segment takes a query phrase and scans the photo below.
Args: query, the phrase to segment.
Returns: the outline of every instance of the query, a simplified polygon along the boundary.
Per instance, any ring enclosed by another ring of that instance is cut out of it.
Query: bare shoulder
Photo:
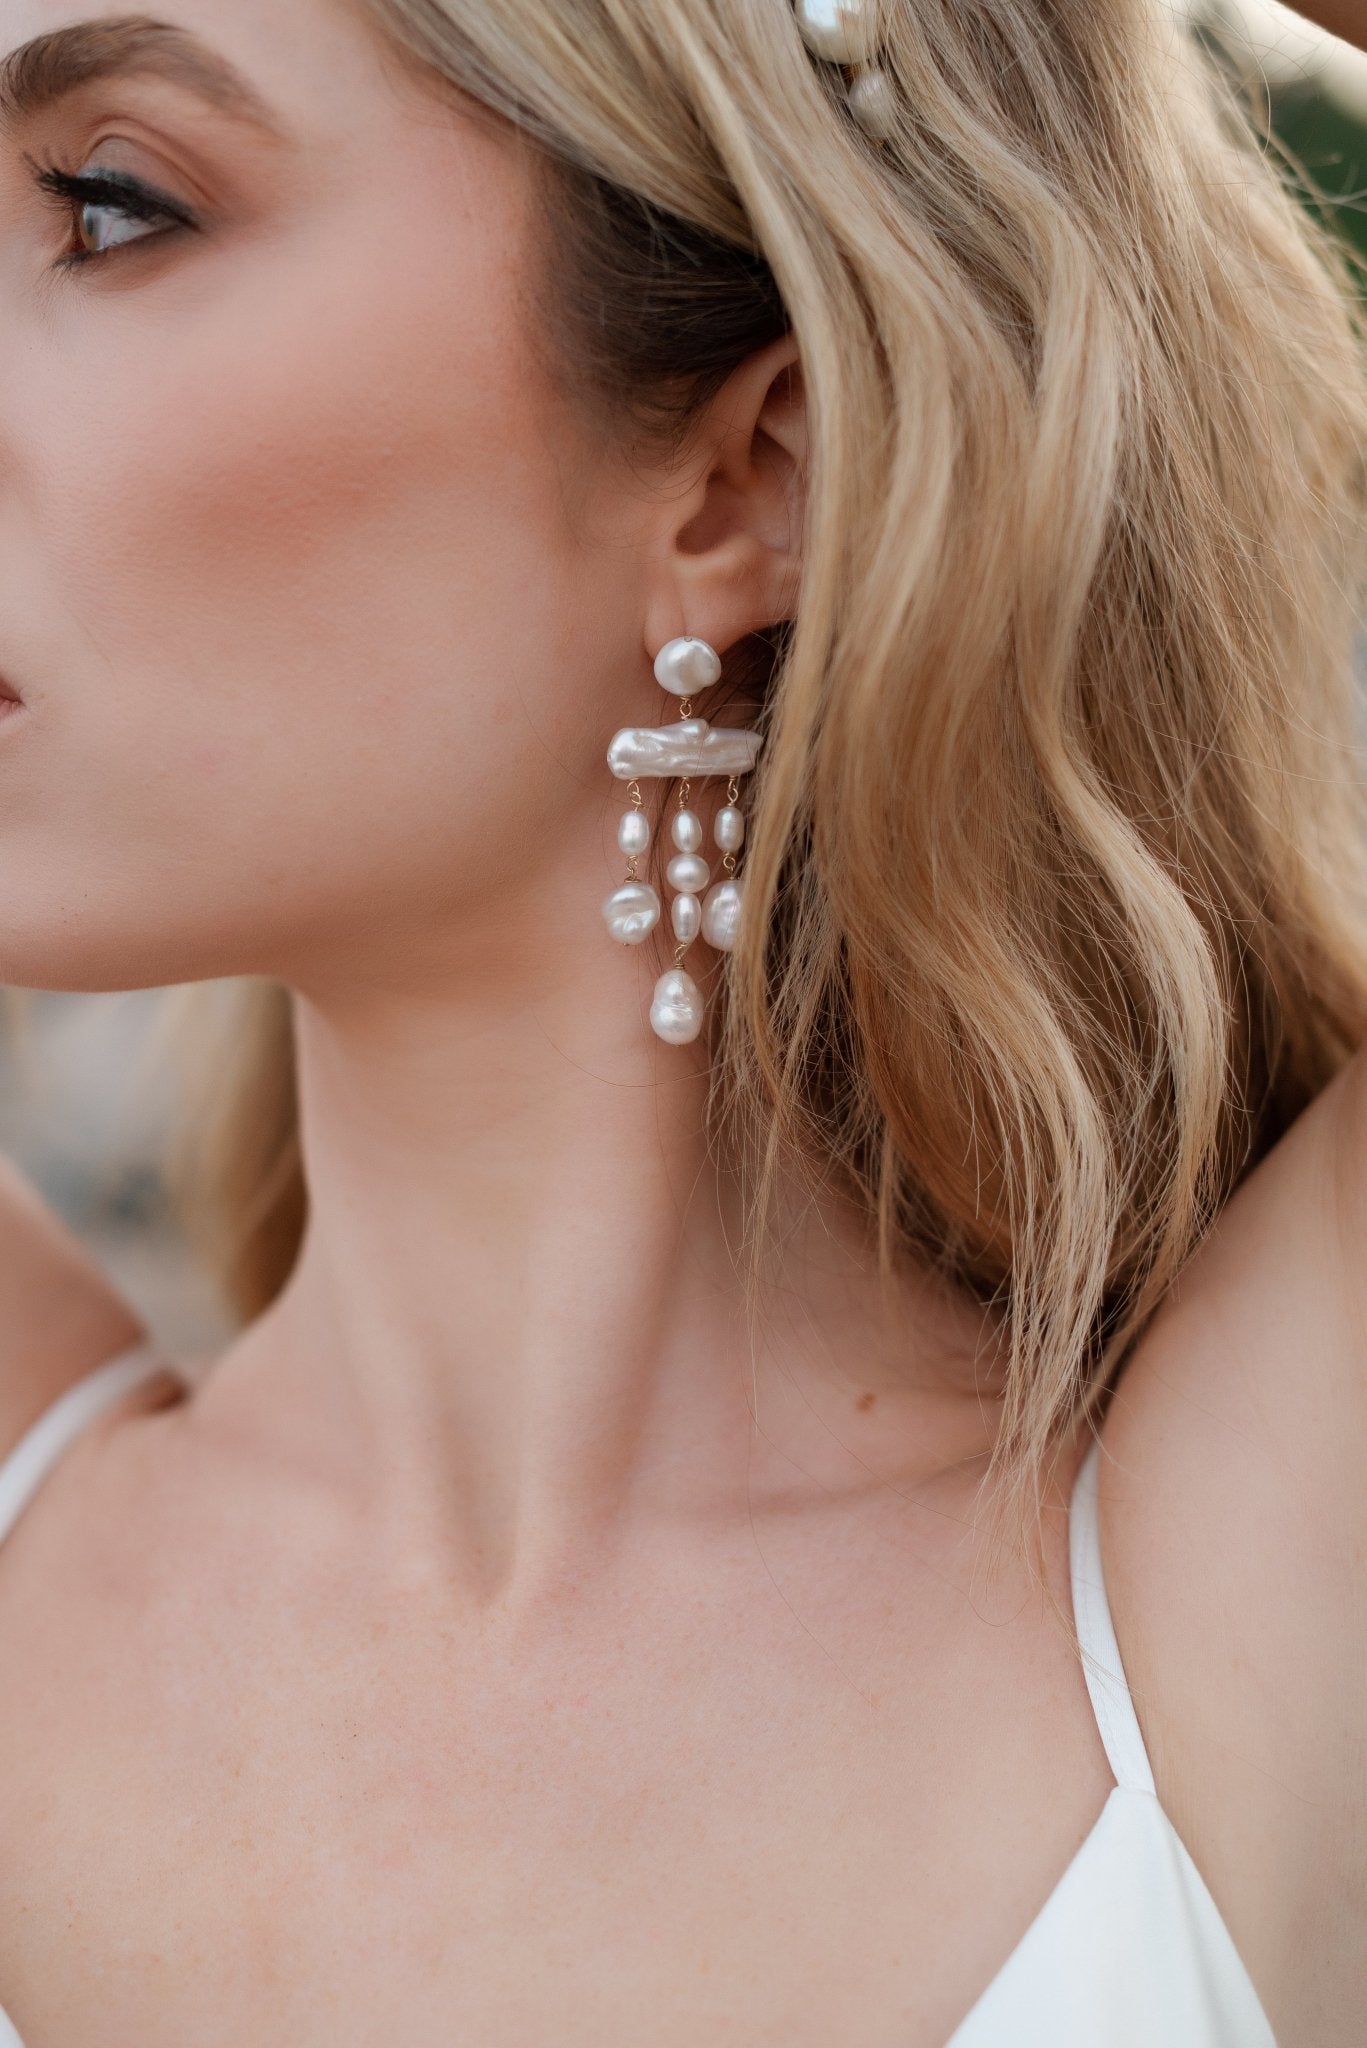
[[[1360,1989],[1367,1972],[1367,1423],[1367,1067],[1360,1053],[1321,1094],[1238,1191],[1128,1362],[1103,1426],[1099,1508],[1107,1580],[1119,1642],[1163,1802],[1219,1905],[1280,2038],[1331,2048],[1361,2039]]]
[[[146,1338],[146,1327],[93,1258],[14,1165],[0,1156],[0,1457],[8,1451],[28,1427],[68,1385],[106,1359]]]

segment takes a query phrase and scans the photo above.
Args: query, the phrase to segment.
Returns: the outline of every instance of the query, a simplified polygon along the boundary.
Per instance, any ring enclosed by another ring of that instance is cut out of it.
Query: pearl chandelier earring
[[[692,694],[715,685],[722,672],[718,654],[705,640],[683,636],[669,641],[655,657],[654,674],[663,688],[680,698],[680,721],[655,728],[629,727],[617,731],[606,753],[613,777],[628,783],[633,803],[619,823],[618,843],[626,858],[626,880],[604,900],[602,911],[610,935],[622,944],[641,944],[661,918],[661,901],[654,887],[638,878],[637,862],[650,845],[651,829],[640,790],[641,778],[681,776],[677,807],[669,828],[675,851],[665,872],[672,888],[671,921],[676,942],[673,965],[658,977],[650,1010],[650,1023],[658,1037],[670,1044],[686,1044],[699,1037],[706,1009],[701,991],[682,964],[688,947],[699,934],[719,952],[734,947],[741,907],[741,885],[734,874],[745,829],[736,777],[753,770],[762,742],[759,734],[743,729],[715,727],[692,713]],[[713,827],[725,877],[708,888],[712,870],[701,852],[704,836],[701,821],[688,806],[691,777],[727,774],[727,803],[717,814]]]

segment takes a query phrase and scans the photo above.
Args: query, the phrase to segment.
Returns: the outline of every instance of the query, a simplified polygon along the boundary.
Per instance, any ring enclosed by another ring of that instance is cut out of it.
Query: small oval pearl
[[[744,812],[735,806],[727,805],[718,812],[714,822],[714,836],[718,847],[725,851],[739,851],[744,839],[746,821]]]
[[[654,675],[663,688],[681,697],[688,697],[715,684],[721,674],[721,661],[715,650],[704,640],[689,636],[676,638],[666,643],[654,660]]]
[[[662,908],[655,888],[641,881],[628,881],[612,892],[602,903],[602,913],[611,937],[625,944],[636,944],[643,941],[659,920]]]
[[[710,878],[710,869],[706,860],[693,851],[676,854],[669,862],[666,870],[667,878],[672,888],[687,893],[697,893],[705,888]]]
[[[847,99],[854,118],[863,131],[876,140],[889,140],[896,134],[898,122],[896,96],[890,77],[880,69],[874,68],[860,73],[850,84]]]
[[[651,831],[650,821],[645,811],[632,809],[624,813],[619,824],[617,837],[620,849],[629,856],[638,856],[646,851],[650,843]]]
[[[729,879],[717,884],[709,890],[702,906],[702,934],[708,944],[720,951],[733,950],[738,930],[742,903],[741,883],[737,880]]]
[[[703,831],[701,822],[695,813],[689,810],[681,810],[675,814],[671,827],[671,835],[674,845],[683,852],[696,853],[703,843]]]
[[[672,926],[676,939],[686,942],[693,940],[698,934],[701,924],[701,904],[697,895],[689,893],[676,895],[672,900],[671,909]]]
[[[873,17],[874,9],[864,0],[796,0],[795,11],[798,28],[807,47],[819,58],[839,64],[853,64],[865,61],[872,55],[877,43],[877,25]]]
[[[665,971],[657,980],[649,1015],[652,1028],[665,1043],[688,1044],[698,1036],[703,1023],[704,1005],[702,994],[690,975],[683,968],[672,968]]]

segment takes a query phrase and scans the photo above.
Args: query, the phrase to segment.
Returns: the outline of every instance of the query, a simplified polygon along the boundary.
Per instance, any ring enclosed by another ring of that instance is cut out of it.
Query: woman
[[[0,0],[4,69],[0,981],[74,991],[239,980],[261,999],[206,1123],[241,1330],[205,1371],[177,1370],[17,1182],[2,1246],[0,1997],[28,2048],[594,2043],[1331,2044],[1361,2039],[1367,1815],[1361,1733],[1367,957],[1353,715],[1367,383],[1347,267],[1297,205],[1227,86],[1151,0],[896,0],[879,11],[777,0],[168,0],[150,16]]]

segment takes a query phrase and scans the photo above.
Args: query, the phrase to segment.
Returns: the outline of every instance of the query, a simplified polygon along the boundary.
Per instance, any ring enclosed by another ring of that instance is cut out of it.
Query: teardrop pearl
[[[661,1039],[670,1044],[686,1044],[697,1038],[703,1024],[704,1006],[702,994],[690,975],[683,968],[672,968],[665,971],[657,980],[649,1015],[652,1028]]]
[[[717,813],[714,823],[714,836],[717,846],[724,851],[734,852],[739,850],[744,840],[746,822],[744,812],[736,806],[727,805]]]
[[[854,118],[862,130],[876,140],[884,141],[892,139],[896,134],[898,117],[895,91],[888,75],[878,67],[862,71],[852,82],[847,93],[848,103]]]
[[[667,878],[672,888],[687,893],[697,894],[706,886],[710,878],[710,869],[706,860],[695,852],[679,853],[671,859],[666,870]]]
[[[872,55],[877,41],[877,25],[873,17],[874,11],[865,0],[796,0],[795,13],[798,27],[804,41],[813,54],[827,61],[846,65],[864,62]]]
[[[703,830],[700,819],[689,809],[676,812],[671,825],[671,837],[676,848],[686,853],[697,853],[703,842]]]
[[[618,827],[618,843],[621,850],[629,856],[639,856],[646,851],[650,843],[651,831],[650,821],[644,810],[631,809],[623,814]]]
[[[701,924],[701,905],[697,894],[685,893],[674,896],[671,905],[671,920],[676,939],[687,943],[698,935]]]
[[[713,685],[721,676],[721,661],[715,650],[704,640],[686,635],[671,640],[658,652],[653,665],[656,679],[664,689],[680,697],[688,697]]]
[[[637,944],[643,941],[658,922],[661,912],[660,898],[654,888],[640,881],[631,881],[623,884],[605,899],[602,906],[602,913],[610,935],[623,944]]]
[[[734,947],[739,925],[742,903],[741,883],[734,879],[728,879],[717,884],[709,890],[702,906],[702,934],[708,944],[720,951],[731,951]]]

